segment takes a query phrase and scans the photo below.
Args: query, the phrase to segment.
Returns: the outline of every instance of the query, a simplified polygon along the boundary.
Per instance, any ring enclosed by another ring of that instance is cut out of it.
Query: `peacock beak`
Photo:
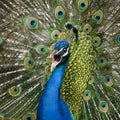
[[[51,72],[54,70],[57,65],[61,62],[62,58],[61,54],[60,56],[59,53],[59,52],[55,50],[54,50],[52,54],[51,55],[52,59]]]

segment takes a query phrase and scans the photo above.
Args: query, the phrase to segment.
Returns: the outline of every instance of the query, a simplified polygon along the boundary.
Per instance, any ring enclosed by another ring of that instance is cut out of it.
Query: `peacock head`
[[[67,62],[70,55],[69,47],[69,43],[68,42],[64,40],[61,40],[55,44],[54,50],[51,56],[52,56],[53,60],[52,61],[51,70],[52,72],[54,68],[59,65],[65,64]]]

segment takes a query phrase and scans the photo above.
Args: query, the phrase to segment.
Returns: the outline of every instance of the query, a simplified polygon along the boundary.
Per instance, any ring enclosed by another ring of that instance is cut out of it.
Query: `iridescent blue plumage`
[[[62,82],[64,76],[65,70],[67,66],[68,59],[70,52],[68,50],[69,45],[67,41],[61,41],[57,42],[54,49],[56,50],[56,53],[54,53],[54,57],[57,54],[58,57],[61,56],[60,62],[58,61],[59,64],[56,67],[52,73],[50,77],[50,78],[45,86],[44,91],[40,99],[38,107],[37,115],[37,119],[40,120],[72,120],[71,114],[69,109],[65,101],[63,101],[60,97],[60,90]],[[53,62],[56,60],[55,58]]]

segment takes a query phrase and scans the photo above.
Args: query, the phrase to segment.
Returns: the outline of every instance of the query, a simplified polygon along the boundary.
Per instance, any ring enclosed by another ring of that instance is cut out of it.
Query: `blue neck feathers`
[[[37,120],[65,120],[62,118],[61,111],[60,96],[60,90],[62,82],[64,76],[65,70],[67,66],[67,63],[63,64],[65,65],[61,65],[57,66],[50,77],[50,78],[47,83],[45,87],[44,91],[39,102],[37,114],[37,118],[38,116]]]

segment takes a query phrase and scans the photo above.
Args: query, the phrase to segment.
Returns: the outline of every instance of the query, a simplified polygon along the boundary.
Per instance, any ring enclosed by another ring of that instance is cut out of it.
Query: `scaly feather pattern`
[[[70,55],[60,91],[61,98],[66,102],[70,109],[72,115],[75,120],[116,120],[120,119],[120,0],[49,0],[0,0],[0,15],[1,19],[0,24],[0,120],[37,120],[36,116],[39,100],[44,92],[42,91],[47,87],[44,87],[53,72],[51,72],[51,65],[53,60],[51,56],[55,47],[56,42],[62,40],[66,40],[69,42],[70,50]]]

